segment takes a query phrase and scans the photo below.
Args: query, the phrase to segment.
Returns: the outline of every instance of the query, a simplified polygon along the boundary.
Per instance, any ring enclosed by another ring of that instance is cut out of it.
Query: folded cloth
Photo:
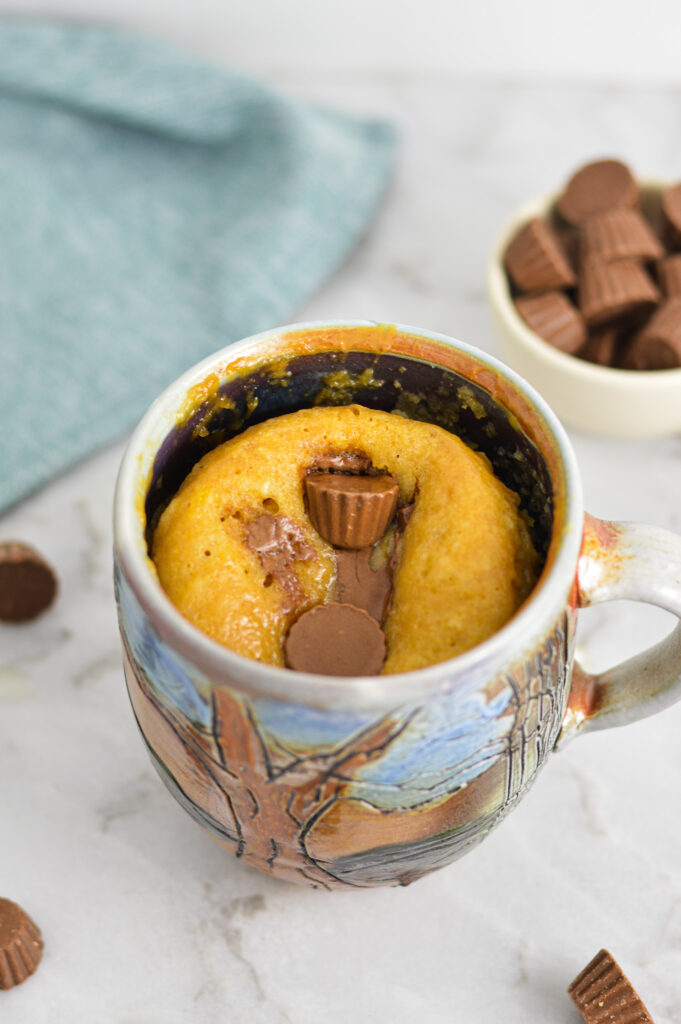
[[[393,131],[383,123],[364,122],[294,102],[241,75],[199,61],[162,43],[115,29],[62,23],[2,20],[0,30],[0,510],[19,500],[76,460],[126,432],[164,385],[193,362],[231,341],[285,321],[343,259],[362,234],[389,180],[394,151]]]

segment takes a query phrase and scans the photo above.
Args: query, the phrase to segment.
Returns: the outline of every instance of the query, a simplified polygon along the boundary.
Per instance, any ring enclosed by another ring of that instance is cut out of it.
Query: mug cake
[[[426,667],[463,653],[491,636],[511,618],[537,582],[538,558],[518,496],[495,476],[488,459],[440,426],[356,405],[308,408],[266,420],[218,446],[195,465],[161,515],[153,535],[152,555],[161,585],[178,610],[199,629],[236,653],[272,665],[339,675],[391,674]]]

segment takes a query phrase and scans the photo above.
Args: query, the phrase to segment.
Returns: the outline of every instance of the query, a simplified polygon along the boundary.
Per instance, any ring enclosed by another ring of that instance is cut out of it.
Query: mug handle
[[[681,537],[665,529],[638,523],[620,523],[600,520],[586,513],[582,548],[575,583],[575,602],[578,609],[610,600],[629,599],[651,603],[673,613],[681,620]],[[556,746],[560,747],[577,734],[627,724],[660,711],[681,699],[681,621],[667,638],[658,644],[600,674],[590,675],[575,662],[567,708]]]

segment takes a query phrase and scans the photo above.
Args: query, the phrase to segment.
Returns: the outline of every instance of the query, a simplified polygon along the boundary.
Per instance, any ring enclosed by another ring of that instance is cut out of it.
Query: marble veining
[[[624,729],[583,737],[550,759],[532,792],[488,840],[467,857],[407,888],[328,894],[282,884],[234,862],[176,806],[153,771],[130,711],[119,656],[111,577],[111,498],[122,442],[94,457],[0,519],[0,537],[32,541],[57,565],[62,585],[58,602],[44,618],[29,626],[0,629],[0,892],[23,903],[44,931],[45,955],[37,974],[12,992],[0,992],[2,1024],[223,1024],[344,1024],[348,1021],[438,1024],[524,1024],[535,1021],[577,1024],[565,987],[601,946],[607,946],[630,973],[657,1024],[671,1024],[681,1017],[681,743],[681,706]],[[395,320],[446,332],[491,350],[491,328],[483,291],[485,262],[492,240],[516,204],[532,193],[553,190],[579,161],[598,155],[622,155],[643,176],[680,179],[679,95],[675,90],[480,84],[420,76],[301,73],[271,77],[290,92],[359,113],[382,113],[398,122],[403,142],[395,185],[362,245],[328,285],[296,313],[296,318],[360,317]],[[681,440],[620,443],[572,432],[589,511],[602,518],[637,519],[681,530]],[[578,636],[578,653],[589,670],[598,670],[658,639],[670,628],[670,615],[624,602],[586,611]]]

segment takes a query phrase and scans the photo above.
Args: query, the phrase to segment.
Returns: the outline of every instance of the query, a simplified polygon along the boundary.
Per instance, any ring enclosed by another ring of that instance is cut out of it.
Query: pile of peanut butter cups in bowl
[[[624,438],[657,437],[681,432],[681,185],[636,180],[627,166],[618,160],[604,159],[587,164],[574,173],[561,192],[528,200],[516,213],[495,243],[488,270],[488,291],[501,358],[531,382],[567,424],[591,433]]]

